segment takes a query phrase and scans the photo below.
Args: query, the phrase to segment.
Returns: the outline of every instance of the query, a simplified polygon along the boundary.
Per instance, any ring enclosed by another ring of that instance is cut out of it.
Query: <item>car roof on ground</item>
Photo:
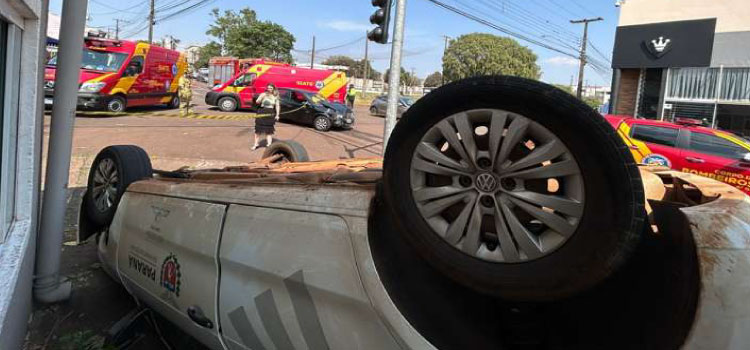
[[[727,132],[702,126],[693,125],[689,124],[682,124],[663,121],[658,120],[635,118],[631,116],[615,115],[605,115],[605,118],[611,123],[616,123],[618,124],[623,121],[631,123],[636,123],[641,125],[664,126],[687,129],[692,131],[696,131],[709,132],[709,133],[718,131],[723,132]]]

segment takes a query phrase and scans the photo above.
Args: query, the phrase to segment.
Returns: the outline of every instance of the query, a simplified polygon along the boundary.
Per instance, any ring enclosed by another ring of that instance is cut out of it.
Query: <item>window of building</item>
[[[17,27],[6,22],[0,17],[0,114],[2,118],[0,122],[0,243],[4,241],[14,220],[15,197],[16,163],[18,108],[18,99],[21,44],[21,30]]]
[[[743,102],[750,102],[750,68],[723,68],[722,81],[720,92],[720,99],[724,101]]]
[[[732,142],[716,136],[702,133],[692,132],[690,138],[689,149],[697,152],[709,154],[732,159],[739,159],[749,152],[742,147]]]
[[[720,68],[670,68],[669,85],[667,98],[673,99],[694,100],[715,100]]]
[[[647,125],[636,125],[632,127],[631,138],[645,142],[674,147],[676,146],[679,132],[679,129]]]

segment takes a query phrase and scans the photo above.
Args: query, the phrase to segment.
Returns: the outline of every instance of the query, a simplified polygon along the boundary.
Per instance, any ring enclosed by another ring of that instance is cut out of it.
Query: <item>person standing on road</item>
[[[191,73],[187,72],[179,78],[178,83],[179,87],[178,94],[180,101],[180,116],[183,117],[193,114],[191,103],[192,97],[192,84],[190,78],[190,74]]]
[[[280,102],[279,93],[274,84],[268,84],[265,92],[260,95],[256,100],[256,104],[260,107],[255,122],[254,144],[251,150],[256,150],[259,146],[259,142],[265,134],[267,142],[266,147],[271,146],[273,136],[275,133],[275,123],[279,120],[280,112]]]
[[[350,83],[346,98],[347,100],[347,106],[353,109],[354,108],[354,104],[356,97],[356,92],[354,89],[354,85]]]

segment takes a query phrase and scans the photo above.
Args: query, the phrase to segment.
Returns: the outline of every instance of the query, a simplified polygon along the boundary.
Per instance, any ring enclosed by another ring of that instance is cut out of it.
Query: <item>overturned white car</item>
[[[474,78],[444,86],[415,103],[396,126],[383,161],[374,159],[306,163],[264,164],[208,171],[154,171],[145,152],[136,146],[112,146],[103,150],[94,162],[81,212],[81,239],[96,237],[103,266],[134,296],[212,349],[747,349],[750,345],[750,308],[747,302],[750,292],[750,202],[744,194],[711,180],[663,170],[637,168],[626,146],[602,117],[568,94],[541,83],[510,77]],[[276,157],[291,157],[301,149],[293,145]]]

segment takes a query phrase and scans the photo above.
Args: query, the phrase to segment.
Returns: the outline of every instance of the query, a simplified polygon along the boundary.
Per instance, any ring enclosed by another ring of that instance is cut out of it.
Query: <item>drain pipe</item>
[[[71,282],[61,281],[59,273],[60,267],[66,205],[66,193],[68,182],[73,133],[83,42],[88,0],[63,1],[63,3],[53,105],[49,137],[46,172],[43,197],[40,229],[38,233],[35,271],[34,294],[37,301],[44,303],[53,303],[68,299],[71,291]]]

